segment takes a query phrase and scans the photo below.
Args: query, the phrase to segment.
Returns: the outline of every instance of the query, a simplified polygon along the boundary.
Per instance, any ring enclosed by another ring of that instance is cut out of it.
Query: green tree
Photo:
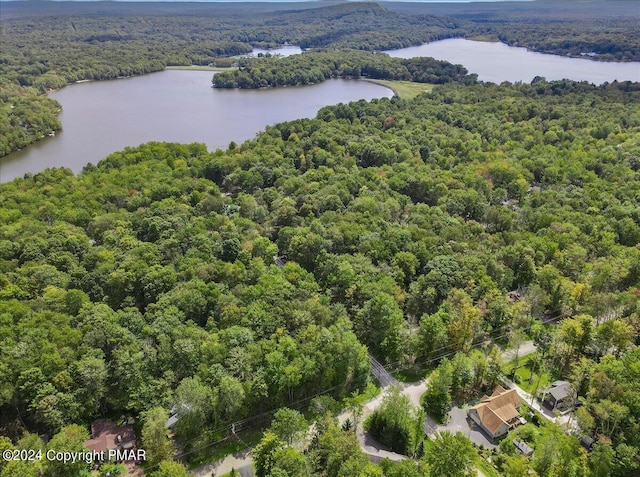
[[[399,387],[393,387],[383,400],[379,408],[374,411],[366,420],[365,427],[377,440],[395,452],[407,455],[413,454],[417,446],[417,442],[421,441],[423,437],[422,425],[415,426],[416,421],[421,417],[413,407],[408,397],[401,394]]]
[[[453,371],[451,363],[445,358],[440,364],[437,369],[432,372],[427,383],[426,391],[421,398],[423,406],[427,413],[432,416],[441,421],[450,410],[452,399],[450,390],[453,380]]]
[[[144,413],[143,418],[144,422],[141,435],[143,448],[147,451],[147,461],[150,466],[158,465],[161,461],[170,460],[173,453],[173,446],[167,436],[167,432],[166,423],[170,414],[164,408],[158,407],[154,407]]]
[[[632,475],[640,468],[640,464],[637,459],[638,453],[638,448],[622,443],[617,446],[615,458],[612,463],[612,475],[615,477],[624,477]]]
[[[104,359],[88,356],[75,363],[72,369],[72,375],[79,390],[75,394],[76,398],[80,401],[84,414],[90,417],[95,416],[106,396],[108,372]]]
[[[274,475],[277,470],[282,470],[287,476],[308,477],[311,475],[310,466],[305,456],[299,451],[291,447],[287,447],[276,450],[273,457],[274,465],[271,471],[270,475]]]
[[[310,451],[310,460],[314,465],[316,471],[322,472],[328,477],[337,477],[340,473],[347,462],[351,460],[357,461],[356,465],[362,468],[368,463],[368,459],[361,449],[355,433],[351,432],[345,432],[338,428],[335,419],[326,416],[322,421],[318,423],[318,432],[317,437],[312,440]]]
[[[420,319],[418,335],[418,348],[415,352],[419,358],[430,358],[442,351],[446,346],[448,342],[447,332],[445,323],[448,319],[448,313],[442,308],[432,315],[424,314]]]
[[[355,329],[358,336],[369,348],[374,355],[379,356],[385,361],[393,361],[400,357],[402,349],[402,329],[404,322],[402,312],[394,298],[386,293],[379,293],[365,303],[355,319]]]
[[[8,462],[0,472],[0,477],[39,477],[43,474],[41,465],[32,462],[16,460],[14,461]],[[49,474],[45,473],[44,475],[56,475],[54,474]],[[65,474],[71,476],[74,474]],[[74,475],[80,475],[79,473]]]
[[[122,477],[126,476],[128,471],[125,465],[116,463],[105,463],[100,466],[100,477],[105,477],[109,474],[109,477]]]
[[[173,461],[162,461],[159,465],[157,470],[153,471],[150,475],[150,477],[187,477],[190,475],[187,469],[183,464]]]
[[[579,469],[583,469],[585,474],[589,471],[583,468],[586,466],[586,456],[584,452],[580,447],[577,439],[573,436],[565,435],[563,431],[557,427],[553,426],[545,429],[543,434],[537,441],[537,447],[531,462],[533,468],[538,474],[543,476],[548,475],[570,476]]]
[[[83,443],[90,438],[88,433],[83,427],[73,424],[63,428],[51,439],[47,445],[47,450],[54,450],[57,452],[80,452],[85,451]],[[44,474],[47,477],[74,477],[79,476],[88,470],[89,466],[85,461],[81,460],[75,463],[63,462],[56,460],[51,460],[47,462]]]
[[[503,465],[503,470],[505,477],[520,477],[526,475],[529,471],[530,468],[528,460],[522,456],[508,456]]]
[[[282,408],[275,412],[270,429],[280,439],[290,446],[303,437],[303,434],[308,430],[308,424],[303,416],[297,411],[287,408]]]
[[[269,431],[265,432],[260,442],[253,450],[254,463],[257,477],[268,477],[276,466],[276,456],[279,451],[284,449],[284,444],[275,433]]]
[[[615,452],[609,444],[598,442],[594,446],[588,460],[589,461],[590,475],[593,477],[607,477],[612,475],[613,462],[615,458]]]
[[[385,477],[428,477],[427,466],[421,461],[417,462],[411,459],[407,459],[396,462],[384,458],[380,463],[380,467],[382,468]]]
[[[429,467],[431,474],[446,477],[467,477],[475,474],[475,462],[477,455],[471,442],[461,433],[452,434],[446,431],[437,434],[431,445],[427,447],[424,458]]]
[[[184,378],[176,390],[175,397],[175,409],[179,417],[176,427],[176,434],[182,439],[191,439],[199,435],[203,431],[203,426],[208,420],[212,407],[212,396],[211,389],[205,385],[197,378]]]

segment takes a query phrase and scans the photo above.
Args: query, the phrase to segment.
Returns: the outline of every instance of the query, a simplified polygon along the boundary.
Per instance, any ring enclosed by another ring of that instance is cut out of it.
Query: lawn
[[[379,386],[374,383],[368,383],[365,389],[360,393],[363,400],[363,401],[367,401],[372,399],[376,397],[380,394],[381,390]]]
[[[514,382],[523,389],[528,392],[534,394],[539,390],[548,386],[552,381],[552,377],[542,364],[534,365],[533,359],[534,355],[529,355],[518,358],[517,362],[510,362],[505,365],[505,374],[509,377],[511,377],[514,364],[517,367],[515,375]]]
[[[434,368],[426,368],[414,369],[412,368],[391,373],[399,382],[406,383],[413,383],[425,379],[431,372]]]
[[[500,477],[500,474],[497,469],[494,468],[492,464],[488,462],[481,456],[476,460],[476,466],[482,473],[486,477]]]
[[[396,81],[372,79],[367,79],[365,80],[385,86],[393,90],[395,94],[404,99],[411,99],[422,93],[431,91],[434,85],[425,83],[420,83],[408,81]]]
[[[476,35],[472,37],[467,38],[468,40],[486,42],[498,42],[500,41],[498,37],[498,36],[490,34],[486,34],[484,35]]]

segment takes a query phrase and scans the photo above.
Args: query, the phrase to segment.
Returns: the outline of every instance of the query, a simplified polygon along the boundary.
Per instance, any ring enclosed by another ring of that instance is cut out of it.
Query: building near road
[[[99,452],[111,450],[129,450],[135,448],[136,439],[134,430],[132,425],[119,426],[114,423],[104,419],[100,419],[93,422],[91,426],[91,439],[84,442],[84,446],[92,451]]]
[[[541,400],[551,411],[556,410],[562,414],[564,414],[573,410],[576,404],[575,391],[570,383],[566,381],[554,381],[549,388],[545,389],[541,392]]]
[[[491,438],[496,439],[505,435],[513,428],[519,425],[521,421],[518,410],[521,405],[521,400],[515,389],[506,390],[500,386],[497,386],[491,396],[483,396],[479,403],[471,408],[468,412],[469,417],[481,427]]]
[[[94,469],[99,468],[102,463],[109,460],[123,463],[128,471],[125,475],[131,477],[143,477],[144,473],[142,469],[137,463],[144,459],[145,451],[136,449],[136,437],[133,426],[134,419],[127,419],[122,426],[104,419],[95,420],[91,425],[91,438],[83,443],[84,447],[96,453],[102,453],[104,460],[94,462]]]

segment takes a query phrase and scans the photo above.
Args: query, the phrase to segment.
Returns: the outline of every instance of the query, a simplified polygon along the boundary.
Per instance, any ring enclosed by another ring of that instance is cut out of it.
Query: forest
[[[271,47],[288,43],[306,48],[334,48],[373,51],[400,48],[452,37],[487,39],[555,54],[577,56],[591,52],[597,60],[638,61],[640,57],[640,40],[637,34],[638,13],[629,2],[609,1],[606,10],[588,3],[567,0],[546,5],[542,8],[502,3],[498,12],[489,5],[463,9],[454,4],[427,5],[418,3],[358,3],[324,2],[320,8],[314,3],[278,3],[247,6],[243,4],[198,3],[141,5],[117,2],[75,2],[51,4],[47,2],[4,2],[0,22],[0,78],[0,157],[21,148],[62,127],[55,117],[60,106],[44,96],[45,92],[79,80],[102,80],[150,73],[174,65],[205,65],[218,62],[228,62],[228,58],[250,52],[253,47]]]
[[[365,425],[374,433],[403,437],[401,451],[413,459],[372,465],[360,451],[350,423],[339,426],[331,416],[341,405],[354,410],[370,379],[367,351],[397,372],[433,369],[424,408],[435,415],[456,400],[487,393],[502,372],[496,347],[531,337],[539,343],[541,366],[575,383],[584,404],[577,413],[581,429],[599,442],[590,455],[556,426],[522,427],[520,435],[538,449],[532,460],[517,456],[509,445],[491,455],[503,475],[518,475],[531,469],[541,476],[631,476],[638,469],[640,411],[638,333],[640,329],[640,86],[629,82],[601,86],[537,78],[530,84],[444,84],[410,101],[399,97],[325,107],[313,118],[272,125],[253,140],[209,153],[202,145],[152,143],[116,152],[76,176],[66,169],[51,169],[3,185],[0,207],[0,401],[3,448],[63,448],[81,445],[88,423],[99,416],[141,415],[143,439],[163,427],[170,409],[180,409],[174,437],[189,461],[202,457],[202,448],[220,440],[226,424],[248,418],[269,426],[254,451],[257,476],[394,476],[463,475],[474,467],[478,451],[461,435],[426,440],[415,422],[425,415],[391,398]],[[13,462],[0,464],[0,476],[82,476],[87,468]],[[163,439],[148,440],[151,477],[186,475]],[[310,419],[318,429],[305,454],[298,445]],[[599,318],[614,310],[616,318],[598,327]],[[524,299],[514,303],[507,294],[518,289]],[[558,326],[540,323],[549,316]],[[46,445],[38,435],[54,436]]]
[[[238,69],[216,73],[211,81],[216,88],[255,88],[289,86],[319,83],[331,78],[340,77],[358,79],[363,78],[412,81],[420,83],[441,84],[451,82],[472,83],[476,81],[476,75],[469,75],[464,67],[431,58],[420,57],[408,59],[392,58],[384,53],[374,53],[355,50],[334,50],[322,52],[313,51],[299,55],[294,55],[284,58],[274,57],[250,58],[242,61]]]

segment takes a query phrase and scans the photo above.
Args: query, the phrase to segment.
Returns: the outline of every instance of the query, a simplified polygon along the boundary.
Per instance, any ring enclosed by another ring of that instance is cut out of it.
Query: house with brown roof
[[[513,428],[521,423],[518,409],[521,404],[521,400],[515,389],[506,390],[500,386],[497,386],[491,396],[483,396],[479,403],[468,410],[468,416],[475,422],[491,437],[495,439],[505,435]]]
[[[132,425],[119,426],[114,423],[104,419],[100,419],[93,422],[91,426],[91,438],[83,443],[84,447],[95,452],[102,452],[112,450],[129,450],[134,448],[136,440],[134,430]]]

